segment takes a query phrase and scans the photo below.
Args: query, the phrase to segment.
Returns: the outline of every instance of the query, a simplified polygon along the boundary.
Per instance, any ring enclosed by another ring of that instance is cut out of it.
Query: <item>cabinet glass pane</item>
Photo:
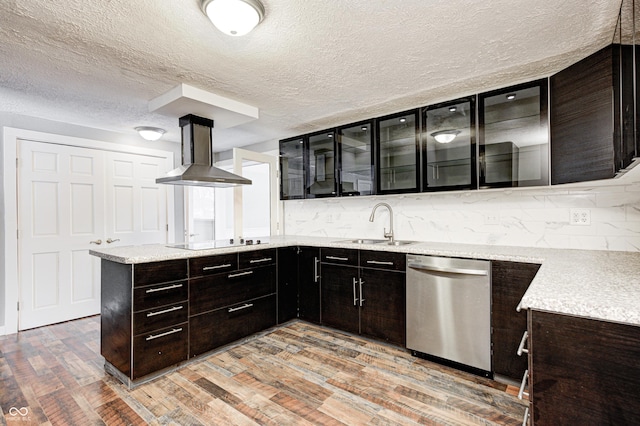
[[[480,96],[480,184],[484,187],[548,185],[548,152],[549,151],[547,117],[547,84],[545,80],[531,84],[519,86]]]
[[[352,196],[355,195],[369,195],[373,194],[373,166],[372,155],[373,127],[371,123],[363,123],[339,129],[340,142],[341,164],[340,194]]]
[[[318,134],[309,136],[308,149],[308,185],[306,193],[308,198],[312,198],[320,196],[336,196],[336,189],[334,173],[335,167],[334,132],[332,130]]]
[[[417,189],[418,184],[417,173],[418,169],[417,132],[417,113],[413,112],[402,115],[398,115],[378,121],[378,156],[377,175],[379,192],[406,192]]]
[[[474,104],[471,99],[467,99],[425,108],[424,114],[424,142],[426,159],[423,166],[423,178],[425,190],[464,188],[476,187],[475,164],[474,117],[475,113]]]
[[[282,200],[291,199],[297,199],[304,198],[304,163],[303,156],[304,146],[302,137],[290,140],[280,142],[280,164],[281,178],[280,187]]]

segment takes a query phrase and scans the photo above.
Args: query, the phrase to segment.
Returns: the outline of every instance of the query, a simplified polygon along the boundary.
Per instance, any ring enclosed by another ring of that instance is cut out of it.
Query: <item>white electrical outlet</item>
[[[591,218],[590,209],[570,209],[570,225],[585,226],[591,224]]]

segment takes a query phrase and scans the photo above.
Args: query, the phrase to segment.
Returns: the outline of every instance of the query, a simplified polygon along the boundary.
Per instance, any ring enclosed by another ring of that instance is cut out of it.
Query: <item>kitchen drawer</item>
[[[360,267],[383,269],[398,271],[406,271],[406,254],[402,253],[395,253],[380,251],[370,251],[362,250],[360,253]]]
[[[135,313],[133,317],[133,334],[136,335],[144,333],[148,333],[156,330],[169,327],[173,325],[188,321],[188,301],[155,308],[145,311]]]
[[[183,280],[187,278],[188,274],[188,264],[187,260],[170,260],[165,261],[137,264],[133,265],[134,287],[142,286],[159,283]]]
[[[237,260],[238,256],[235,252],[234,254],[228,254],[195,258],[189,259],[189,276],[192,277],[215,274],[235,270],[237,269],[238,262]]]
[[[191,317],[189,322],[190,342],[190,357],[196,356],[221,346],[263,330],[276,324],[276,295],[272,295],[251,300],[230,307]]]
[[[188,300],[188,280],[178,281],[179,282],[157,284],[152,286],[142,287],[135,288],[133,292],[133,312],[146,310],[161,306],[177,303]]]
[[[133,366],[132,379],[136,379],[171,366],[188,359],[188,323],[183,323],[171,327],[135,337],[133,343]]]
[[[356,266],[358,265],[358,250],[349,249],[333,248],[321,248],[321,262],[326,263],[342,264]]]
[[[265,250],[260,250],[247,252],[243,252],[239,253],[239,269],[243,269],[252,268],[258,266],[262,266],[274,264],[276,263],[276,249],[267,249]]]
[[[276,266],[267,266],[248,270],[235,271],[228,273],[196,278],[189,281],[190,291],[190,316],[232,305],[251,299],[275,293],[276,289]]]

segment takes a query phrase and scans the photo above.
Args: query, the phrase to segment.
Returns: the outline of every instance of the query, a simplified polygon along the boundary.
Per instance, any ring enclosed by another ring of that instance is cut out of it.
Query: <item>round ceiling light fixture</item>
[[[443,131],[439,131],[431,133],[431,135],[436,141],[440,143],[445,144],[452,142],[455,138],[460,132],[459,130],[441,130]]]
[[[155,127],[143,126],[138,126],[140,127],[135,127],[135,129],[143,139],[150,141],[155,141],[161,138],[166,131],[163,129]]]
[[[219,30],[224,33],[233,36],[241,36],[248,33],[263,20],[265,11],[263,6],[259,0],[202,0],[202,9],[214,25]]]

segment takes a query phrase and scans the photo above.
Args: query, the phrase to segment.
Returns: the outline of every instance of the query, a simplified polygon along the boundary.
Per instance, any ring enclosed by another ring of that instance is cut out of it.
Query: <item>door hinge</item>
[[[16,168],[20,167],[19,166],[19,158],[16,158]]]
[[[17,311],[19,311],[19,302],[17,302]]]
[[[18,229],[16,232],[16,238],[19,239],[20,237],[20,232]]]
[[[166,224],[166,229],[167,233],[169,230],[169,226],[170,225]]]

